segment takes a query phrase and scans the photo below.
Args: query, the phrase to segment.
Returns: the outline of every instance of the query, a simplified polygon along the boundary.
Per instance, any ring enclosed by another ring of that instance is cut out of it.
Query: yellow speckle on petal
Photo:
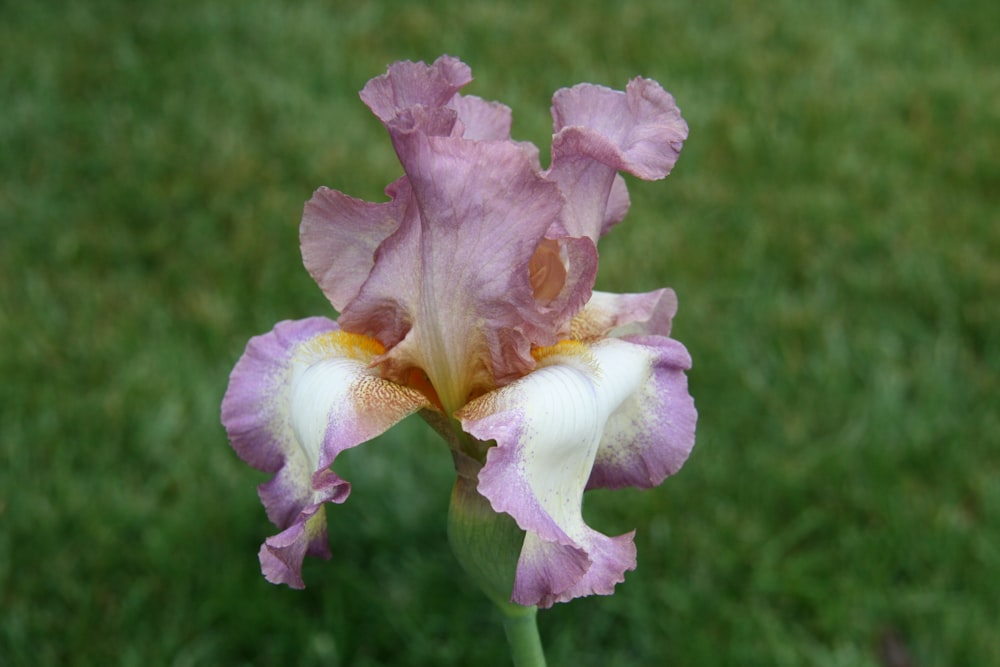
[[[571,360],[585,365],[598,377],[601,373],[600,367],[590,350],[590,346],[580,341],[569,339],[564,339],[551,346],[532,348],[531,354],[540,367],[561,361]]]
[[[350,358],[366,364],[385,353],[385,347],[376,339],[360,334],[338,330],[322,334],[310,340],[303,345],[301,352],[310,355],[325,356],[332,352],[339,356]]]

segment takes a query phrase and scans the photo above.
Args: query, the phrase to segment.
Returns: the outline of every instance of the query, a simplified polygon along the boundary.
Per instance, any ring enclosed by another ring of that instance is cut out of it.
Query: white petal
[[[519,568],[513,599],[523,604],[547,604],[593,593],[609,593],[635,563],[634,548],[630,535],[612,539],[586,526],[581,513],[582,500],[609,418],[646,384],[652,374],[652,355],[641,346],[607,338],[591,346],[568,342],[540,352],[539,368],[521,380],[475,400],[458,413],[465,429],[479,439],[496,441],[479,476],[479,489],[497,511],[509,513],[528,534]],[[579,572],[567,580],[566,570]],[[584,568],[579,567],[581,553],[585,556]]]

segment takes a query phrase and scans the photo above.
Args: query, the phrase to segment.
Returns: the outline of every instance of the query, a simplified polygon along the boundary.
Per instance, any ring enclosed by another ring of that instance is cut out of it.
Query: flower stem
[[[521,607],[514,609],[512,605],[506,608],[500,607],[504,617],[503,623],[515,667],[545,667],[546,662],[536,622],[537,608],[533,607]]]

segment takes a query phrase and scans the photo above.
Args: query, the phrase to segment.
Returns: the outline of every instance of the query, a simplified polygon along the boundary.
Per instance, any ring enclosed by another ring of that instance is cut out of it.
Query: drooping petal
[[[658,349],[645,344],[606,338],[591,345],[567,341],[535,355],[540,357],[538,369],[524,378],[473,401],[458,413],[464,429],[480,440],[496,440],[479,475],[479,491],[497,511],[509,513],[527,533],[511,600],[520,604],[546,606],[583,595],[609,594],[636,562],[631,534],[611,538],[586,526],[581,513],[582,498],[602,449],[610,447],[605,464],[607,474],[634,463],[635,457],[624,438],[632,436],[640,449],[650,444],[662,445],[663,438],[647,431],[668,426],[674,417],[654,414],[663,403],[644,404],[660,386],[656,374]],[[658,458],[644,453],[638,459]]]
[[[300,573],[306,555],[327,559],[331,556],[327,540],[327,528],[324,505],[320,503],[311,503],[305,507],[288,528],[276,535],[267,538],[259,549],[258,556],[262,572],[269,582],[277,584],[285,584],[293,588],[300,589],[306,587]]]
[[[661,336],[627,336],[622,340],[610,339],[618,345],[626,345],[634,357],[647,359],[651,370],[645,381],[621,403],[607,421],[587,487],[616,489],[631,486],[642,488],[654,487],[681,468],[694,447],[697,412],[690,394],[685,373],[691,366],[691,356],[680,342]]]
[[[343,503],[350,491],[349,484],[328,469],[340,452],[378,436],[402,418],[429,404],[422,394],[375,376],[370,363],[385,350],[373,340],[340,331],[337,324],[325,318],[280,322],[271,332],[251,339],[232,373],[220,414],[234,449],[243,460],[262,471],[276,473],[271,480],[260,485],[258,491],[270,520],[283,531],[267,540],[261,549],[261,565],[267,580],[300,588],[302,558],[306,555],[329,556],[322,505],[327,502]]]
[[[677,159],[688,130],[673,97],[652,80],[636,78],[622,92],[591,84],[582,84],[558,91],[553,99],[554,136],[552,146],[552,163],[547,176],[560,184],[570,206],[565,223],[572,236],[587,235],[595,241],[615,223],[621,220],[621,185],[615,185],[615,176],[619,170],[647,180],[663,178],[670,172]],[[611,199],[613,184],[616,191]]]
[[[590,340],[602,337],[621,337],[632,334],[650,334],[662,336],[668,336],[671,330],[672,320],[677,310],[677,302],[676,295],[672,289],[664,288],[647,293],[617,294],[595,291],[583,309],[574,316],[571,325],[571,337],[576,340]]]

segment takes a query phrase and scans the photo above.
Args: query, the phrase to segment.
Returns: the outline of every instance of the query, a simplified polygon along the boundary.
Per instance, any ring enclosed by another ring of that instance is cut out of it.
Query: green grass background
[[[1000,610],[1000,335],[1000,74],[995,41],[1000,5],[991,1],[717,2],[340,2],[237,0],[0,2],[0,665],[507,665],[503,631],[488,604],[459,573],[445,542],[445,514],[452,473],[446,450],[417,420],[345,456],[340,471],[355,484],[351,500],[329,512],[334,560],[307,563],[305,592],[269,585],[260,576],[255,551],[272,530],[254,493],[263,476],[236,459],[218,422],[218,404],[245,341],[279,320],[332,312],[299,261],[296,233],[302,204],[320,184],[375,200],[400,170],[384,132],[356,95],[390,61],[453,54],[471,64],[476,80],[467,91],[514,107],[516,137],[548,146],[551,92],[587,80],[619,87],[635,74],[655,78],[676,95],[692,131],[674,175],[657,184],[633,182],[630,218],[603,242],[599,288],[633,292],[673,285],[681,303],[674,331],[696,360],[689,380],[700,411],[697,449],[682,472],[654,491],[591,494],[586,509],[590,522],[610,534],[637,528],[639,566],[612,597],[577,600],[539,615],[551,665],[882,666],[879,645],[888,636],[907,648],[914,667],[996,664]]]

